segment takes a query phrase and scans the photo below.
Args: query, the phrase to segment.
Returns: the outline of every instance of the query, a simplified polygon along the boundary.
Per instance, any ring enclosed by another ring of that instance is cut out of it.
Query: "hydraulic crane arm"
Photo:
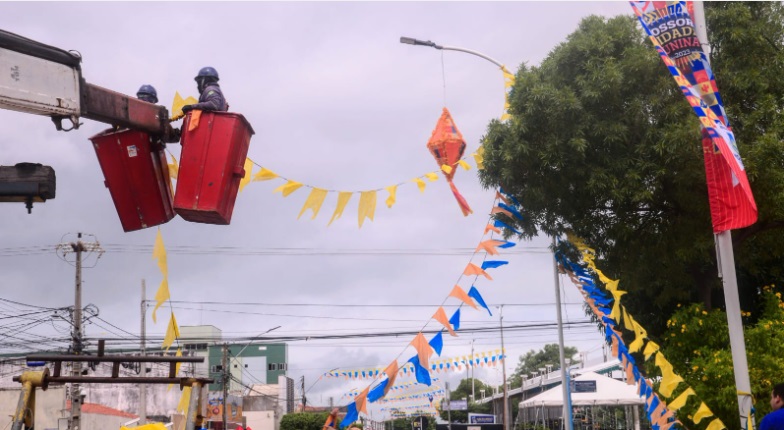
[[[139,100],[133,97],[88,83],[82,76],[80,55],[25,38],[0,29],[0,108],[47,116],[51,117],[57,129],[68,131],[79,127],[79,118],[83,117],[112,125],[140,130],[161,137],[168,142],[178,141],[169,123],[169,115],[166,108]],[[71,128],[63,129],[62,119],[68,119],[72,124]]]

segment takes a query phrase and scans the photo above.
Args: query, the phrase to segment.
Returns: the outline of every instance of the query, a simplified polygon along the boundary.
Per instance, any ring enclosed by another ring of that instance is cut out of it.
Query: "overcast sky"
[[[176,218],[160,228],[169,251],[169,283],[173,300],[280,304],[276,306],[230,306],[183,304],[173,310],[180,325],[213,324],[229,336],[251,336],[279,325],[276,335],[419,330],[451,290],[482,236],[495,193],[480,187],[474,170],[457,172],[455,182],[475,212],[464,219],[443,177],[420,193],[410,179],[438,169],[425,145],[445,103],[468,144],[467,154],[476,150],[489,121],[500,116],[503,105],[503,78],[497,67],[473,55],[399,44],[402,35],[480,51],[504,63],[514,73],[521,64],[536,65],[588,15],[633,14],[627,3],[573,2],[214,3],[198,2],[78,3],[0,2],[0,28],[53,46],[81,52],[83,75],[88,82],[131,95],[144,83],[156,86],[161,104],[170,108],[174,93],[197,96],[193,78],[201,66],[215,66],[232,111],[242,113],[255,128],[248,157],[279,174],[317,187],[345,191],[375,189],[402,182],[395,207],[385,207],[386,193],[380,192],[375,220],[357,228],[357,195],[353,197],[341,219],[327,227],[337,196],[331,192],[316,220],[296,219],[309,190],[303,188],[286,198],[271,192],[284,181],[252,182],[238,197],[231,226],[200,225]],[[0,204],[2,298],[44,306],[72,306],[74,270],[52,252],[19,253],[21,247],[48,246],[75,239],[74,232],[90,233],[109,250],[84,275],[84,302],[100,307],[100,317],[131,333],[139,334],[140,281],[146,278],[150,298],[162,278],[150,253],[157,229],[123,233],[89,138],[107,126],[87,119],[77,132],[57,132],[49,119],[0,109],[0,166],[32,161],[52,166],[57,174],[57,197],[26,212],[23,204]],[[504,305],[504,324],[555,322],[552,258],[546,251],[549,239],[541,238],[517,245],[500,256],[511,264],[490,272],[495,280],[476,282],[488,304]],[[409,337],[297,342],[289,344],[289,377],[305,376],[310,402],[317,404],[340,398],[350,388],[364,389],[368,381],[316,380],[329,369],[384,366],[401,354],[400,363],[414,354]],[[519,355],[558,340],[554,329],[506,333],[510,374]],[[477,353],[501,348],[498,332],[445,338],[444,358],[468,354],[472,340]],[[588,352],[589,363],[601,359],[601,335],[594,328],[566,330],[566,343]],[[577,291],[564,277],[565,320],[586,320]],[[492,314],[463,309],[464,327],[498,326],[498,311]],[[86,335],[115,337],[122,332],[90,324]],[[500,383],[500,370],[480,370],[475,375],[491,383]],[[163,335],[166,315],[154,325],[148,314],[149,334]],[[310,304],[351,304],[355,307],[302,306]],[[294,255],[282,255],[279,248],[298,248]],[[202,251],[200,255],[175,252],[175,248]],[[175,144],[167,147],[179,159],[180,147]]]

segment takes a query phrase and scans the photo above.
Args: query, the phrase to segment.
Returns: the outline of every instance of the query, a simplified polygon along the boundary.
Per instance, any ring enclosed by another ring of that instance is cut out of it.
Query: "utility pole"
[[[144,279],[142,279],[141,286],[142,297],[141,304],[141,345],[140,343],[142,357],[146,355],[146,347],[145,343],[146,331],[146,283]],[[140,410],[139,416],[140,418],[139,425],[145,425],[147,420],[146,411],[146,384],[143,383],[139,384],[140,394]],[[141,363],[140,367],[141,367],[142,376],[146,376],[146,363]]]
[[[57,250],[62,252],[63,256],[70,253],[75,253],[75,294],[74,309],[72,315],[72,324],[73,328],[72,337],[72,353],[75,355],[81,355],[84,347],[83,342],[82,319],[82,254],[85,252],[98,252],[100,257],[103,251],[98,242],[92,243],[86,243],[82,242],[82,233],[77,233],[77,242],[62,243],[57,246]],[[70,392],[71,394],[71,407],[70,416],[68,420],[68,430],[81,430],[81,413],[82,399],[80,387],[78,383],[72,383]],[[82,370],[81,362],[74,362],[72,365],[72,376],[81,376]]]
[[[303,412],[307,411],[306,410],[306,401],[307,403],[306,396],[305,383],[305,379],[304,374],[301,378],[301,382],[302,398]]]
[[[451,392],[449,388],[449,383],[445,381],[446,397],[447,402],[448,422],[448,430],[452,430],[451,411]]]
[[[222,406],[222,429],[227,430],[227,404],[229,375],[228,362],[228,343],[224,343],[223,347],[222,360],[222,368],[223,372],[222,377],[222,389],[223,393]]]
[[[500,325],[501,345],[502,363],[503,391],[503,426],[504,430],[510,430],[509,425],[508,395],[507,385],[506,364],[506,357],[504,344],[503,329],[503,303],[500,307]]]
[[[474,339],[472,339],[471,342],[471,382],[472,392],[471,396],[472,398],[472,402],[476,402],[475,395],[475,374],[474,351]]]
[[[753,430],[756,424],[751,417],[752,397],[741,314],[731,230],[725,230],[715,235],[715,241],[719,276],[722,280],[728,324],[728,328],[740,419],[741,429],[748,430]],[[704,5],[702,1],[695,1],[693,5],[694,9],[694,23],[696,32],[705,53],[706,58],[710,64],[711,49],[707,36],[707,29],[704,10]]]

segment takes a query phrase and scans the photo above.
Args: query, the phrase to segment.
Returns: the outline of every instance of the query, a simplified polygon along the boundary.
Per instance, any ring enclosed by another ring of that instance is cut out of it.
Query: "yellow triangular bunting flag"
[[[155,324],[157,323],[156,312],[159,307],[165,303],[165,301],[170,299],[170,294],[168,286],[168,282],[166,278],[164,278],[161,283],[155,295],[156,304],[152,312],[152,318]]]
[[[441,166],[441,170],[447,174],[451,173],[453,170],[454,169],[450,166],[445,164]]]
[[[168,164],[169,175],[171,179],[175,179],[175,181],[178,177],[178,162],[176,158],[175,158],[173,154],[170,154],[172,162]]]
[[[153,249],[153,258],[157,259],[157,263],[164,277],[168,277],[167,256],[161,233],[160,227],[157,232],[155,241]]]
[[[351,192],[340,192],[338,195],[338,200],[336,208],[328,225],[329,226],[335,220],[340,218],[345,208],[353,193]]]
[[[293,180],[289,180],[286,184],[280,186],[273,191],[272,193],[281,192],[283,197],[286,197],[298,189],[303,186],[303,184]]]
[[[692,420],[695,424],[699,424],[703,419],[713,416],[713,414],[707,405],[703,401],[696,412],[694,414]]]
[[[305,211],[309,209],[312,210],[312,215],[311,219],[315,219],[327,195],[327,190],[322,189],[318,188],[313,188],[311,192],[305,202],[297,218],[298,219],[303,215]]]
[[[365,217],[373,221],[376,204],[376,198],[377,194],[376,191],[365,191],[360,193],[360,197],[358,213],[358,223],[360,228],[362,227]]]
[[[180,337],[179,330],[174,314],[172,312],[171,316],[170,321],[165,334],[163,344],[162,346],[167,350],[170,348],[175,339],[177,339]]]
[[[668,409],[677,410],[685,406],[689,396],[696,395],[695,391],[690,387],[689,387],[675,399],[667,405]]]
[[[254,164],[250,158],[246,158],[243,169],[244,171],[244,175],[240,181],[239,188],[240,193],[246,185],[251,182],[252,171]]]
[[[420,178],[415,178],[411,181],[414,181],[417,185],[418,188],[420,192],[424,192],[426,187],[426,185],[425,181]]]
[[[264,181],[274,179],[279,177],[277,174],[270,170],[266,168],[262,167],[260,171],[256,173],[257,174],[253,177],[253,181]]]
[[[458,165],[460,165],[465,171],[469,171],[471,168],[471,166],[464,160],[462,159],[458,161]]]
[[[395,204],[396,200],[396,195],[397,185],[392,185],[394,186],[389,186],[385,188],[388,191],[389,195],[385,202],[388,208],[390,208]]]

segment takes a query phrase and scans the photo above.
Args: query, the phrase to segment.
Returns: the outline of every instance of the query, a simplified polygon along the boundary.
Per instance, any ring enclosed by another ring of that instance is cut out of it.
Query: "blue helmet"
[[[137,92],[137,98],[147,102],[154,103],[158,102],[157,96],[157,92],[153,86],[145,84],[141,86]]]
[[[197,75],[194,79],[199,81],[199,78],[211,78],[215,81],[219,81],[219,76],[217,71],[215,68],[211,67],[207,66],[209,67],[204,67],[200,69]]]

